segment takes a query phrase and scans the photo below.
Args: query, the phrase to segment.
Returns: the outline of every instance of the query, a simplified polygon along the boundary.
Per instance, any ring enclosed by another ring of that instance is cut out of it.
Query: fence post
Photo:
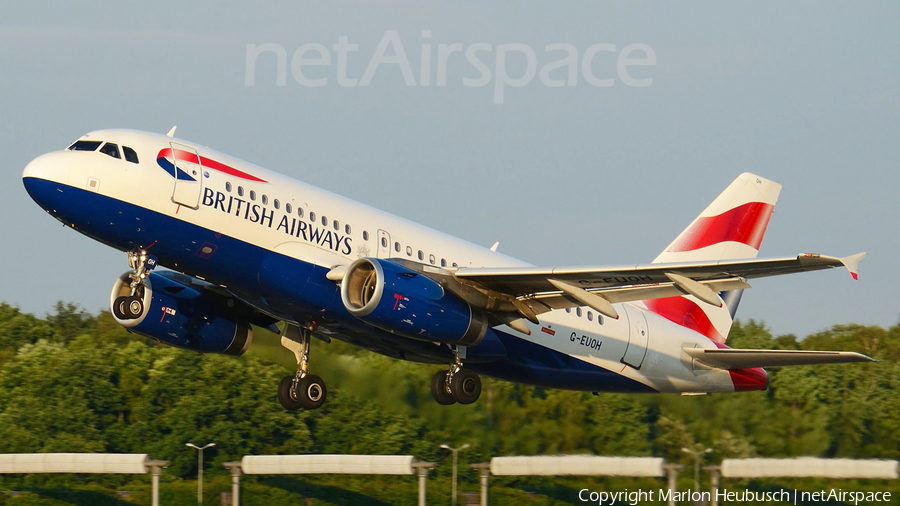
[[[471,464],[471,467],[479,471],[481,487],[480,492],[480,506],[488,506],[489,502],[488,492],[490,471],[490,463],[481,463],[479,464]]]
[[[167,467],[170,464],[169,461],[150,460],[145,463],[150,469],[152,480],[152,495],[151,502],[152,506],[159,506],[159,488],[160,476],[163,468]]]
[[[718,506],[718,500],[717,495],[720,483],[720,478],[721,466],[705,466],[704,470],[708,471],[710,475],[711,498],[710,502],[710,506]]]
[[[417,472],[418,478],[418,506],[426,506],[426,483],[428,470],[434,467],[435,463],[419,462],[413,462],[411,466]]]
[[[671,492],[670,497],[668,504],[670,506],[675,506],[674,494],[677,490],[677,480],[679,472],[682,468],[682,466],[677,464],[667,464],[663,466],[666,471],[668,478],[668,487]]]
[[[227,462],[222,465],[231,470],[232,478],[232,506],[240,506],[240,489],[241,463],[239,462]]]

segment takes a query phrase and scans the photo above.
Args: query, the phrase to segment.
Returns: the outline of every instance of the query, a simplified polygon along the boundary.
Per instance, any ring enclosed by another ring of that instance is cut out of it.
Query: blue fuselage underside
[[[92,192],[38,178],[25,178],[24,183],[31,197],[57,219],[96,240],[122,251],[148,247],[164,266],[226,286],[236,297],[268,314],[291,321],[314,320],[320,332],[370,350],[401,359],[430,363],[449,364],[452,356],[448,347],[402,337],[365,324],[348,313],[342,304],[339,288],[325,277],[329,269],[295,259],[151,210]],[[521,339],[494,328],[482,343],[467,350],[466,366],[492,377],[544,387],[574,390],[617,392],[654,392],[650,387],[610,371],[548,348]],[[180,212],[193,213],[198,211],[182,208]]]

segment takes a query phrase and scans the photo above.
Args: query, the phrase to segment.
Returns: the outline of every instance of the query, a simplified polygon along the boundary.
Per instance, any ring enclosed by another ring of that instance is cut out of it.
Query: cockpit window
[[[100,150],[100,152],[105,154],[114,158],[120,159],[121,157],[119,153],[118,146],[112,143],[106,143]]]
[[[123,146],[122,148],[125,159],[129,162],[137,164],[139,163],[138,157],[136,153],[131,147]]]
[[[77,151],[96,151],[98,147],[102,144],[102,141],[78,140],[68,148],[68,150]]]

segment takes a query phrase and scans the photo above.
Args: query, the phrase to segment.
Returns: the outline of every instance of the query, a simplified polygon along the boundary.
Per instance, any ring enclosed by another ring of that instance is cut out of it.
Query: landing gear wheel
[[[310,409],[319,409],[324,403],[327,396],[327,389],[324,381],[320,376],[308,374],[309,366],[309,349],[312,326],[301,327],[291,324],[286,324],[282,332],[281,341],[282,346],[294,353],[297,364],[297,371],[295,375],[283,379],[278,390],[279,401],[285,408],[293,410],[301,408]]]
[[[142,298],[135,296],[130,297],[126,297],[126,303],[123,310],[126,319],[138,319],[143,314],[144,306]]]
[[[453,399],[461,404],[471,404],[478,400],[482,389],[482,385],[479,375],[475,372],[469,369],[461,369],[452,375],[450,386]]]
[[[112,306],[113,312],[115,317],[121,320],[125,320],[129,319],[125,311],[127,305],[127,301],[128,297],[124,296],[121,296],[116,298]]]
[[[318,409],[324,404],[327,394],[327,389],[324,381],[318,375],[309,375],[300,380],[297,386],[296,397],[303,408],[308,409]]]
[[[300,402],[292,391],[294,376],[286,376],[280,381],[278,388],[278,399],[283,407],[289,410],[296,410],[301,408],[302,406]]]
[[[437,403],[443,405],[453,405],[456,401],[450,392],[447,391],[446,384],[446,379],[449,372],[441,370],[437,372],[433,377],[431,385],[431,391],[434,398]]]

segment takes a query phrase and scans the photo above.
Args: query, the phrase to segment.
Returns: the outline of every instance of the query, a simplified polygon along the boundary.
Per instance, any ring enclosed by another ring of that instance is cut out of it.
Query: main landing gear
[[[459,357],[457,350],[454,347],[454,361],[450,366],[449,371],[439,371],[432,377],[431,390],[434,398],[440,405],[451,405],[455,403],[470,404],[478,400],[482,389],[482,384],[479,376],[476,372],[469,369],[463,369],[463,364]]]
[[[133,271],[130,275],[131,279],[129,295],[117,297],[114,301],[112,307],[114,315],[121,320],[139,319],[144,311],[144,303],[143,299],[144,291],[144,283],[148,274],[157,264],[157,259],[149,254],[144,250],[132,251],[128,253],[128,262]]]
[[[282,406],[289,410],[306,409],[317,409],[323,405],[326,399],[327,393],[325,382],[319,376],[308,374],[309,362],[310,328],[302,328],[286,323],[281,338],[281,344],[294,353],[298,365],[295,375],[283,378],[278,387],[278,399]]]

